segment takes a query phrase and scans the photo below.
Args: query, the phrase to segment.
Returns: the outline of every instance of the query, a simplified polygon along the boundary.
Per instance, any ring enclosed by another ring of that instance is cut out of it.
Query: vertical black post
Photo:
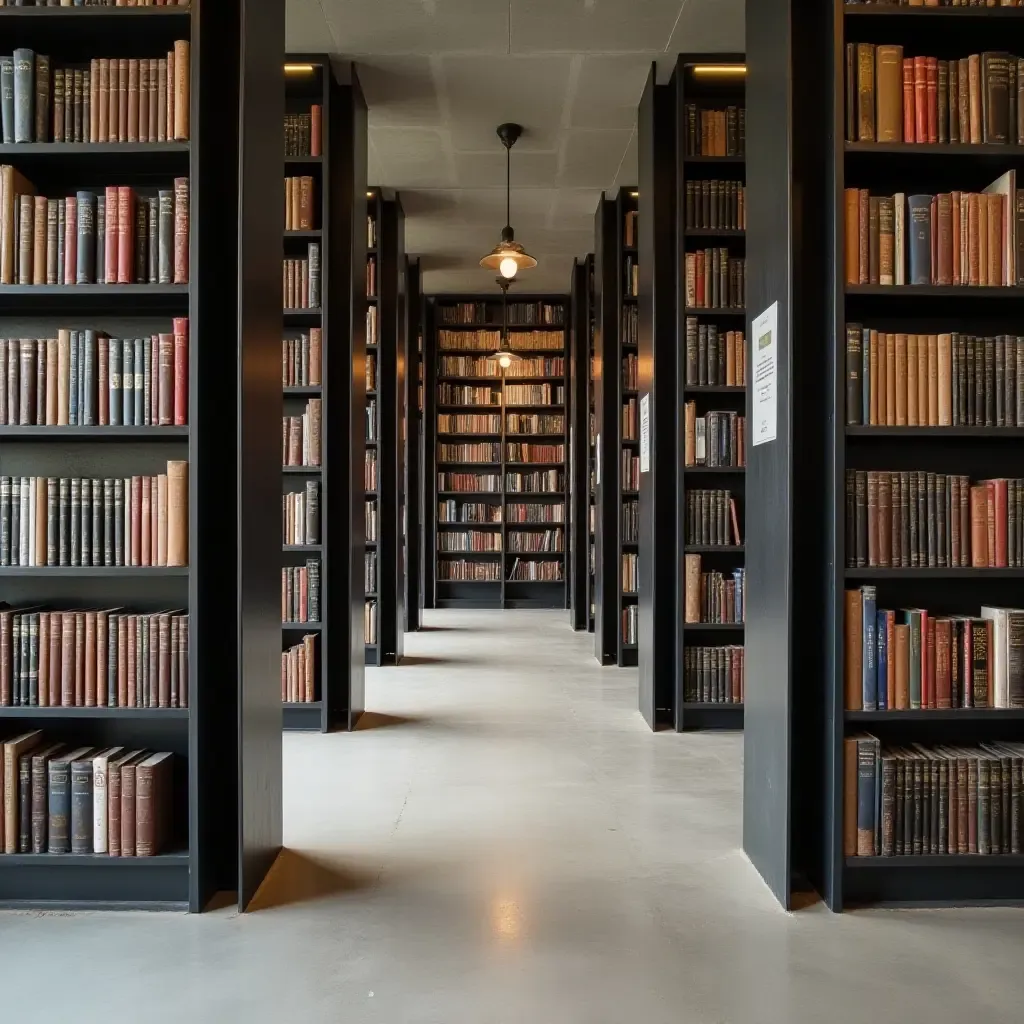
[[[434,608],[436,599],[435,575],[436,557],[437,479],[436,448],[436,427],[437,373],[435,343],[435,309],[433,301],[424,301],[422,356],[424,397],[422,416],[423,481],[421,490],[423,495],[422,515],[423,559],[422,608]]]
[[[408,569],[408,524],[406,490],[407,429],[408,423],[406,405],[409,368],[408,279],[404,232],[404,211],[397,195],[393,203],[395,216],[396,282],[396,366],[394,392],[393,413],[388,413],[394,424],[394,479],[397,527],[397,538],[394,625],[394,658],[397,663],[404,653],[404,634],[407,615],[405,606]]]
[[[589,486],[590,464],[589,421],[589,366],[590,328],[588,288],[588,267],[584,261],[574,260],[571,279],[569,310],[569,426],[568,443],[570,476],[569,485],[570,496],[567,537],[567,576],[571,626],[575,630],[587,630],[589,617],[589,515],[590,497]]]
[[[282,400],[278,368],[282,333],[281,286],[283,183],[280,157],[284,111],[284,4],[279,0],[244,0],[241,9],[238,176],[238,353],[237,580],[239,720],[239,825],[238,906],[245,910],[280,849],[282,838],[279,549],[280,545],[280,423]]]
[[[825,465],[824,452],[830,429],[824,403],[831,395],[827,363],[831,325],[825,312],[832,299],[831,266],[827,244],[833,79],[829,70],[832,6],[808,0],[749,0],[747,7],[747,292],[749,365],[746,548],[747,575],[743,849],[782,904],[789,908],[797,872],[819,875],[825,779],[823,761],[826,623]],[[751,322],[774,303],[778,304],[775,440],[758,443],[757,395],[768,382],[757,380],[759,339],[751,329]]]
[[[639,710],[652,730],[671,711],[674,695],[674,649],[681,619],[677,599],[682,560],[675,548],[676,488],[681,406],[676,395],[675,236],[675,118],[674,87],[656,85],[656,66],[652,66],[638,109],[638,244],[639,290],[638,379],[640,418],[638,674]],[[645,441],[645,407],[648,429]]]
[[[617,287],[618,278],[616,204],[602,196],[595,215],[595,262],[594,285],[595,319],[595,401],[596,423],[595,476],[595,656],[600,664],[616,664],[621,630],[621,603],[618,596],[619,574],[618,522],[621,515],[619,495],[619,458],[618,439],[621,410],[618,397],[620,362]]]
[[[417,258],[407,260],[405,348],[406,357],[405,388],[405,450],[406,566],[404,607],[405,615],[404,629],[409,632],[420,628],[420,596],[422,573],[422,463],[422,419],[419,403],[421,379],[422,298],[420,286],[420,266]]]

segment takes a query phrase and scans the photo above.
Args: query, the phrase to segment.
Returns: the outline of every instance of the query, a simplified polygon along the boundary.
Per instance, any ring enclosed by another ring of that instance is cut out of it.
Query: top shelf
[[[462,330],[501,329],[504,325],[500,322],[488,322],[468,324],[463,323],[453,324],[447,324],[441,323],[437,324],[437,330]],[[532,331],[541,330],[562,331],[566,328],[560,323],[552,324],[537,324],[533,325],[513,324],[508,325],[508,331]]]
[[[98,19],[141,18],[188,18],[191,13],[191,6],[165,5],[161,6],[110,7],[106,6],[14,6],[0,7],[0,18],[8,19],[25,18],[44,18],[67,17]]]
[[[1019,18],[1024,16],[1024,8],[1014,7],[920,7],[898,6],[894,4],[843,4],[844,16],[873,16],[924,17],[928,18],[939,17],[972,17]]]

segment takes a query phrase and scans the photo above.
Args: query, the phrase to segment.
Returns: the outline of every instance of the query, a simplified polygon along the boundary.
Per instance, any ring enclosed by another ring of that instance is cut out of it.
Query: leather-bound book
[[[140,77],[139,59],[128,59],[127,97],[127,111],[126,138],[128,142],[139,142]]]
[[[875,46],[870,43],[857,43],[858,131],[858,142],[875,142]]]
[[[309,445],[310,455],[310,464],[316,466],[321,465],[321,434],[322,412],[321,398],[310,398],[308,404],[308,412],[310,439]]]
[[[129,62],[127,58],[118,59],[117,90],[116,100],[117,104],[117,142],[128,142],[128,94]]]
[[[988,545],[987,514],[987,487],[983,484],[978,484],[970,487],[970,547],[971,567],[982,568],[989,566]]]
[[[175,201],[173,190],[159,190],[158,195],[158,282],[162,284],[169,284],[173,282],[174,268]]]
[[[685,554],[684,559],[684,582],[685,588],[684,621],[690,623],[696,623],[701,621],[701,556],[694,554]]]
[[[120,284],[131,283],[134,267],[134,191],[129,187],[120,185],[117,189],[117,267],[116,282]],[[108,201],[108,214],[110,206]]]
[[[173,284],[184,284],[188,282],[189,276],[189,182],[187,177],[174,178],[174,218],[173,261]]]
[[[97,59],[97,88],[94,95],[96,110],[97,137],[95,141],[104,143],[109,141],[110,83],[110,61],[106,58]]]
[[[1009,139],[1009,87],[1008,54],[996,52],[985,52],[980,55],[980,73],[983,86],[982,95],[982,141],[986,143],[1007,143]]]
[[[148,128],[147,137],[149,142],[158,142],[159,94],[158,59],[150,58],[147,62],[146,80],[147,86],[145,97],[148,108],[148,112],[146,116]]]
[[[937,59],[933,57],[925,57],[927,128],[927,141],[935,144],[938,140],[938,105],[937,101],[938,89],[938,76]]]
[[[173,336],[173,424],[182,426],[188,422],[188,393],[189,361],[188,318],[179,317],[172,320]]]
[[[313,176],[303,176],[298,179],[299,189],[299,222],[298,227],[302,230],[309,230],[315,228],[315,189]]]
[[[309,333],[309,368],[308,383],[312,386],[321,385],[322,381],[321,373],[322,359],[322,329],[318,327],[311,327]],[[1024,199],[1020,205],[1024,211]]]
[[[902,142],[903,58],[903,47],[894,45],[878,45],[876,53],[876,69],[875,82],[877,106],[876,142]]]
[[[74,760],[70,765],[71,781],[71,797],[70,838],[71,852],[77,854],[89,854],[93,852],[93,757],[90,752],[90,756]]]
[[[969,88],[969,139],[972,144],[982,143],[984,139],[983,86],[981,71],[980,55],[972,54],[967,59],[968,84]]]
[[[953,231],[952,198],[950,194],[939,194],[936,198],[937,230],[937,262],[935,274],[937,285],[951,285],[953,281],[953,254],[954,248]]]
[[[71,788],[71,765],[79,760],[92,756],[93,748],[81,747],[50,758],[47,763],[47,799],[46,852],[52,854],[65,854],[72,852],[71,835],[72,797]]]
[[[33,212],[32,255],[31,265],[32,269],[32,284],[40,285],[46,283],[47,258],[46,247],[48,224],[47,199],[41,196],[32,197]]]
[[[173,773],[173,755],[169,751],[151,755],[139,763],[136,769],[136,856],[153,856],[161,852],[169,838],[171,823],[171,797]]]
[[[851,857],[857,855],[858,761],[858,740],[854,737],[845,737],[844,742],[843,807],[843,857]]]
[[[172,566],[184,566],[188,564],[188,462],[171,460],[167,462],[168,490],[168,518],[167,565]]]
[[[937,142],[946,143],[950,141],[949,134],[949,62],[945,60],[936,60],[937,84]]]
[[[908,243],[909,253],[910,285],[926,285],[931,283],[931,195],[912,195],[908,197],[909,219]]]
[[[858,231],[858,283],[867,284],[870,280],[870,215],[871,205],[868,190],[860,189],[858,193],[858,215],[857,219]]]
[[[173,58],[174,70],[174,140],[186,142],[189,138],[189,118],[190,100],[189,89],[190,63],[189,42],[185,40],[177,40],[174,44]]]
[[[894,285],[894,278],[895,214],[893,197],[885,196],[877,199],[878,237],[878,272],[877,283],[884,285]]]
[[[860,590],[846,590],[844,594],[844,680],[845,706],[847,710],[861,710],[863,705],[862,698],[863,648],[862,615],[862,595]]]
[[[132,759],[121,765],[120,778],[120,855],[124,857],[136,855],[137,824],[137,768],[142,759]]]

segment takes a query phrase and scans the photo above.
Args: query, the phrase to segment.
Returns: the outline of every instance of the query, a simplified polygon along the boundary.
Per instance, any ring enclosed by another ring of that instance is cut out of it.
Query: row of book
[[[565,377],[565,360],[563,356],[545,357],[525,357],[511,363],[509,367],[503,368],[495,360],[481,357],[463,356],[441,356],[439,372],[441,376],[488,377],[500,378],[531,377]]]
[[[284,144],[286,157],[322,156],[322,105],[313,103],[308,114],[289,113],[284,116]]]
[[[544,435],[552,434],[561,435],[565,433],[565,417],[561,414],[512,413],[506,415],[506,429],[508,434],[521,434]]]
[[[725,623],[743,623],[745,602],[745,569],[739,567],[728,574],[717,571],[702,572],[702,562],[700,554],[684,554],[684,622],[716,624]]]
[[[636,645],[638,641],[638,604],[632,603],[624,607],[621,614],[622,642],[629,645]]]
[[[696,401],[685,402],[684,443],[684,466],[744,467],[746,442],[745,425],[745,416],[734,412],[710,411],[698,417],[696,410]]]
[[[1017,144],[1024,142],[1024,110],[1020,109],[1020,90],[1024,85],[1024,60],[1005,52],[984,52],[957,59],[941,59],[934,56],[904,56],[904,46],[862,42],[845,44],[846,138],[847,142]]]
[[[378,539],[378,509],[376,499],[365,500],[365,508],[364,512],[365,524],[365,540],[368,542],[376,542]]]
[[[639,310],[636,304],[625,305],[622,311],[620,343],[624,346],[636,347],[638,343],[639,329]]]
[[[627,552],[621,554],[621,589],[623,593],[634,594],[638,592],[639,583],[638,570],[638,554],[634,552]]]
[[[685,702],[724,704],[743,704],[745,692],[745,653],[743,645],[721,645],[717,646],[685,646],[683,654],[683,681]]]
[[[308,480],[303,491],[286,493],[282,496],[283,526],[283,543],[287,545],[320,544],[320,480]]]
[[[4,769],[3,833],[5,854],[65,855],[70,854],[103,854],[113,857],[150,857],[162,853],[173,837],[174,753],[115,747],[78,746],[56,741],[39,730],[31,730],[3,742]]]
[[[917,709],[1024,708],[1024,662],[1020,654],[1024,640],[1024,612],[1016,609],[982,605],[980,614],[940,615],[922,608],[891,610],[879,608],[874,585],[844,592],[844,691],[847,710],[893,711]]]
[[[991,568],[1024,566],[1024,480],[1002,478],[971,483],[968,476],[917,471],[871,471],[847,470],[845,484],[846,567],[960,567]]]
[[[458,492],[469,493],[473,492],[502,493],[501,478],[498,474],[480,474],[476,473],[443,471],[438,473],[438,492]]]
[[[639,457],[630,451],[622,451],[620,472],[621,472],[620,486],[622,491],[638,491],[640,474],[639,465]]]
[[[283,651],[281,655],[281,698],[283,702],[296,703],[309,703],[317,701],[317,659],[316,650],[317,638],[316,634],[306,634],[300,644],[294,645]]]
[[[500,552],[502,548],[501,532],[465,530],[467,531],[440,531],[437,536],[437,551],[456,552]]]
[[[166,474],[120,478],[76,478],[0,476],[0,566],[184,566],[188,564],[188,462],[168,460]]]
[[[476,503],[459,502],[454,499],[447,499],[438,502],[437,522],[442,523],[502,523],[502,506],[498,504]]]
[[[637,398],[629,398],[623,402],[621,416],[621,441],[637,441],[639,437],[639,425],[638,402]]]
[[[189,140],[190,90],[190,41],[177,39],[163,58],[94,58],[81,67],[56,67],[51,58],[23,47],[14,50],[12,56],[0,56],[0,107],[3,143],[99,143],[185,141]]]
[[[306,386],[318,386],[322,384],[322,328],[314,327],[298,336],[282,339],[282,387]]]
[[[1024,200],[1018,198],[1014,171],[1008,171],[980,193],[955,191],[936,195],[928,194],[871,196],[868,189],[849,188],[845,190],[845,278],[846,284],[976,286],[1016,286],[1024,281],[1024,260],[1018,268],[1018,207]]]
[[[443,559],[439,558],[437,564],[438,580],[466,582],[502,581],[502,568],[500,562],[494,561],[470,561],[458,559]]]
[[[438,384],[438,402],[443,405],[501,405],[501,392],[488,386],[478,386],[447,384]]]
[[[375,492],[377,489],[378,477],[377,471],[378,465],[377,453],[375,449],[367,449],[365,453],[364,470],[364,489],[368,492]]]
[[[505,477],[505,493],[562,493],[565,489],[565,482],[562,470],[550,469],[527,472],[506,472]]]
[[[1024,426],[1024,337],[1011,335],[978,337],[954,333],[923,335],[881,332],[858,324],[846,324],[846,399],[848,424],[878,426]]]
[[[729,105],[722,109],[700,108],[696,103],[687,103],[684,107],[684,138],[685,156],[743,156],[745,152],[745,107]]]
[[[990,0],[843,0],[846,4],[859,6],[866,5],[886,7],[902,7],[906,6],[915,7],[921,6],[926,7],[1013,7],[1024,6],[1024,0],[998,0],[998,4]]]
[[[438,443],[437,459],[439,463],[501,463],[501,446],[499,442],[460,443]]]
[[[515,301],[507,304],[507,323],[518,326],[526,326],[560,324],[565,320],[565,306],[560,303],[551,303],[539,300],[534,302]],[[502,320],[502,307],[499,303],[475,302],[462,302],[438,307],[439,323],[447,325],[475,325]]]
[[[377,410],[377,402],[375,398],[368,398],[364,412],[365,430],[365,440],[368,442],[374,442],[378,440]]]
[[[727,489],[688,489],[686,493],[685,544],[697,546],[738,546],[742,543],[736,497]]]
[[[322,400],[311,398],[306,402],[306,409],[300,416],[286,416],[282,418],[282,466],[321,466],[321,444]]]
[[[309,243],[306,258],[287,258],[283,260],[282,271],[283,304],[285,310],[306,309],[319,309],[321,304],[321,280],[320,243]]]
[[[544,464],[549,463],[563,463],[565,455],[565,446],[560,444],[539,444],[516,442],[511,442],[505,444],[507,460],[511,462]]]
[[[685,322],[686,355],[685,374],[686,386],[746,386],[746,346],[743,332],[738,330],[720,331],[716,325],[699,322],[697,317],[687,316]]]
[[[637,543],[639,538],[639,511],[638,500],[627,500],[622,503],[621,521],[622,525],[622,543]]]
[[[284,222],[286,231],[300,230],[307,231],[317,228],[316,199],[316,183],[311,175],[284,177],[285,193]]]
[[[366,267],[366,293],[367,297],[373,297],[377,296],[377,261],[375,256],[368,256]]]
[[[498,330],[480,330],[475,331],[455,330],[438,330],[438,347],[440,351],[485,352],[495,352],[500,348],[502,332]],[[525,331],[518,330],[507,334],[508,348],[514,351],[525,350],[561,350],[565,348],[565,339],[562,331],[545,331],[541,330]]]
[[[515,531],[511,529],[508,533],[507,548],[509,552],[536,553],[559,553],[564,551],[564,531],[560,528],[541,531]]]
[[[624,258],[623,277],[623,295],[629,297],[637,297],[639,293],[639,268],[637,255],[627,253]]]
[[[510,503],[505,506],[505,518],[507,523],[564,523],[564,505],[555,503]]]
[[[506,405],[559,405],[565,402],[565,387],[561,384],[544,384],[506,384],[504,390],[504,400]]]
[[[125,284],[186,284],[189,278],[189,178],[175,178],[172,189],[159,189],[144,195],[127,186],[108,186],[101,194],[83,190],[64,198],[49,198],[37,194],[34,186],[10,165],[0,165],[0,284],[38,285]]]
[[[102,7],[115,7],[130,6],[129,0],[78,0],[73,4],[67,0],[0,0],[0,7],[5,6],[79,6]],[[134,6],[142,7],[163,6],[176,6],[189,7],[191,0],[135,0]]]
[[[5,606],[0,611],[0,706],[147,708],[185,708],[189,706],[188,616],[185,612],[129,613],[116,609],[53,611]]]
[[[377,643],[378,629],[378,601],[375,599],[365,600],[364,609],[364,643],[370,645]]]
[[[281,569],[281,586],[282,622],[318,622],[320,618],[320,559],[312,558],[306,560],[305,565],[285,567]]]
[[[638,386],[638,356],[634,353],[627,353],[622,360],[622,387],[626,390],[637,390]]]
[[[438,433],[478,434],[501,434],[501,416],[494,414],[455,414],[439,413],[437,417],[437,427]]]
[[[188,404],[188,319],[175,317],[172,332],[157,334],[145,339],[112,339],[94,330],[59,329],[56,339],[0,339],[0,425],[79,426],[159,426],[187,424]]]
[[[535,581],[551,582],[560,581],[564,578],[562,562],[558,560],[537,560],[516,558],[507,577],[509,581]]]
[[[364,551],[364,593],[371,594],[375,592],[377,588],[377,552],[373,550]]]
[[[1024,744],[993,741],[976,745],[885,745],[872,734],[858,734],[844,738],[843,839],[845,857],[945,855],[954,856],[1021,854],[1021,802],[1024,798]]]
[[[726,180],[687,180],[685,184],[684,209],[685,229],[718,230],[746,230],[745,186],[742,181]]]
[[[746,276],[746,259],[742,257],[730,257],[728,249],[723,246],[685,253],[685,303],[688,308],[727,308],[742,309],[745,304]]]

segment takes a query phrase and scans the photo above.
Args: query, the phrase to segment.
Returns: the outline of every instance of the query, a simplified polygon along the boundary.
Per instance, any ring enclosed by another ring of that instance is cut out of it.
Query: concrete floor
[[[595,666],[590,636],[571,633],[562,612],[436,612],[427,614],[428,630],[408,638],[403,667],[369,671],[365,728],[354,734],[285,736],[285,838],[289,849],[259,896],[266,910],[242,917],[225,910],[200,916],[0,914],[1,1020],[104,1022],[123,1016],[161,1024],[170,1021],[329,1024],[856,1024],[868,1020],[942,1024],[1021,1022],[1024,978],[1020,969],[1024,916],[1013,910],[830,913],[821,906],[784,914],[740,851],[741,735],[649,733],[635,710],[635,672]]]

